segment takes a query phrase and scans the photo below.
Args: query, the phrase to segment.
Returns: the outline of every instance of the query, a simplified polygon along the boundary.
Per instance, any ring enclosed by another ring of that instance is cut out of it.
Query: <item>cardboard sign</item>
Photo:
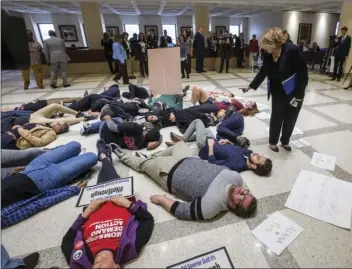
[[[265,112],[259,112],[261,113],[256,113],[255,116],[259,119],[264,119],[262,120],[270,119],[271,117],[271,115],[269,113]]]
[[[290,143],[295,146],[295,147],[299,149],[300,148],[306,147],[310,146],[310,143],[307,141],[303,139],[298,139],[300,140],[291,141]]]
[[[314,152],[313,156],[311,160],[310,164],[316,167],[332,171],[335,169],[336,157],[328,155],[315,152]]]
[[[129,197],[134,195],[133,181],[133,177],[129,177],[127,178],[123,178],[106,182],[92,186],[89,186],[82,189],[79,197],[77,203],[76,207],[80,207],[88,205],[95,200],[107,199],[111,198],[115,196],[121,195],[125,197]]]
[[[345,228],[350,229],[351,225],[352,195],[352,183],[344,181],[331,177],[313,172],[304,170],[302,170],[299,175],[287,200],[285,206],[289,208],[317,219]]]
[[[265,220],[252,231],[253,234],[275,254],[280,255],[284,249],[288,247],[297,237],[303,230],[301,227],[283,215],[279,212],[274,212],[269,218]]]
[[[166,266],[167,269],[176,268],[212,268],[216,269],[221,268],[234,268],[234,267],[231,260],[225,247],[222,247],[211,251],[197,256],[167,267]]]

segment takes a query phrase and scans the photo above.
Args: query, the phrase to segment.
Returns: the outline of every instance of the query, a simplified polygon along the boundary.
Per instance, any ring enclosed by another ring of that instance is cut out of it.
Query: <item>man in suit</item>
[[[334,72],[333,76],[331,80],[335,80],[337,77],[337,81],[339,82],[341,78],[343,70],[343,65],[346,60],[347,60],[351,46],[351,36],[347,35],[348,28],[344,26],[341,30],[342,35],[339,37],[335,45],[336,53],[335,57]]]
[[[199,73],[206,72],[203,67],[204,63],[205,45],[205,39],[203,34],[204,28],[205,27],[201,26],[199,27],[199,31],[195,34],[194,39],[193,46],[196,56],[196,69],[197,73]]]
[[[67,70],[67,62],[71,60],[66,53],[66,49],[64,40],[58,38],[54,31],[50,30],[49,33],[50,38],[43,41],[44,48],[44,52],[47,62],[50,67],[50,73],[51,81],[50,85],[52,89],[57,88],[57,79],[59,71],[60,71],[63,82],[63,87],[67,87],[72,86],[68,83]]]
[[[172,41],[171,37],[167,35],[167,30],[164,30],[164,34],[160,39],[160,47],[163,48],[168,47],[168,44],[171,43],[172,43]]]
[[[236,38],[235,45],[235,49],[237,61],[237,68],[243,68],[242,63],[243,63],[244,45],[244,34],[240,32],[239,37]]]

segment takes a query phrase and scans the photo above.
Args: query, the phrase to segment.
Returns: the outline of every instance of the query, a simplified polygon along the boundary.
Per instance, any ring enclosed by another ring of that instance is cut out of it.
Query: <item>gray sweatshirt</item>
[[[172,193],[184,200],[189,202],[175,202],[171,209],[171,213],[176,217],[180,219],[196,220],[211,219],[220,213],[220,212],[228,210],[227,205],[227,193],[231,185],[242,186],[243,181],[241,177],[237,172],[229,170],[225,167],[216,165],[200,159],[192,157],[186,159],[177,167],[172,176]]]

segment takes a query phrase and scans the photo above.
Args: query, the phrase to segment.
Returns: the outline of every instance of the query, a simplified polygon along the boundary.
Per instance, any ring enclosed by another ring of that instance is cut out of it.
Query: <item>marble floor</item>
[[[269,120],[262,120],[255,117],[245,118],[245,128],[244,135],[251,139],[252,150],[268,155],[274,162],[272,177],[260,178],[250,171],[242,173],[245,183],[259,200],[258,212],[254,218],[242,220],[231,213],[224,214],[214,220],[202,222],[179,221],[159,207],[149,203],[150,194],[166,194],[159,186],[145,176],[129,169],[115,159],[114,163],[121,176],[134,176],[136,197],[146,202],[155,219],[154,233],[139,259],[125,266],[131,268],[141,268],[145,267],[162,268],[223,246],[225,246],[235,267],[277,267],[352,267],[352,232],[312,218],[283,207],[300,170],[304,169],[329,175],[352,183],[352,92],[342,90],[341,85],[336,82],[330,82],[328,77],[311,72],[305,101],[296,126],[304,133],[292,136],[293,140],[303,138],[309,142],[311,146],[294,150],[290,153],[285,152],[273,153],[267,147]],[[10,256],[21,256],[36,251],[40,251],[41,257],[38,268],[47,268],[52,266],[67,267],[60,248],[62,237],[81,211],[75,205],[78,197],[73,197],[18,224],[2,231],[2,243],[8,249]],[[2,107],[9,107],[39,98],[70,97],[82,96],[86,89],[91,93],[99,93],[114,83],[110,74],[87,74],[69,77],[72,87],[50,90],[47,78],[44,82],[47,87],[43,90],[33,87],[26,91],[22,89],[20,74],[15,72],[3,72],[2,77]],[[261,104],[262,110],[270,113],[271,106],[266,97],[266,85],[264,84],[256,91],[252,91],[244,95],[238,88],[248,85],[255,75],[248,70],[233,69],[229,74],[219,74],[212,72],[200,74],[192,73],[190,80],[182,80],[182,85],[200,86],[209,91],[214,90],[229,91],[243,100],[252,100]],[[280,212],[304,228],[303,233],[279,256],[273,253],[253,236],[251,231],[275,210]],[[95,145],[98,135],[83,137],[79,135],[79,125],[74,125],[68,133],[59,136],[49,147],[54,147],[75,140],[80,142],[87,151],[96,152]],[[332,172],[310,166],[310,159],[315,151],[337,156],[336,169]],[[148,86],[148,79],[138,78],[131,83]],[[177,129],[173,127],[162,130],[165,140],[169,140],[169,132]],[[95,172],[88,185],[95,184],[97,177]],[[166,147],[164,142],[158,150]],[[126,86],[121,86],[122,91],[126,91]],[[100,168],[98,163],[96,171]]]

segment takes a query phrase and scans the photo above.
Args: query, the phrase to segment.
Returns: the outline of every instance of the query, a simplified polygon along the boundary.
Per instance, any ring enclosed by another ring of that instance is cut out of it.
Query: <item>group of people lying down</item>
[[[130,92],[122,94],[126,98],[130,98],[129,102],[122,102],[117,84],[104,93],[87,95],[66,106],[56,103],[63,100],[42,100],[20,106],[2,116],[2,126],[6,127],[5,132],[15,141],[6,144],[2,137],[2,145],[12,145],[1,152],[2,174],[1,228],[14,225],[46,208],[79,194],[80,190],[85,187],[94,167],[99,160],[102,164],[96,183],[101,183],[121,178],[114,168],[112,156],[114,154],[120,162],[136,171],[145,173],[165,191],[178,197],[183,201],[176,201],[164,195],[151,195],[151,202],[159,205],[179,219],[190,220],[210,220],[224,211],[230,211],[240,217],[247,218],[255,214],[257,207],[257,199],[244,187],[240,172],[250,170],[260,176],[268,176],[272,169],[272,160],[250,150],[250,141],[242,135],[244,130],[244,116],[255,114],[258,110],[254,102],[241,103],[229,96],[229,100],[217,101],[213,98],[197,100],[200,104],[182,110],[182,99],[190,88],[183,89],[179,95],[151,97],[146,89],[130,84]],[[78,217],[62,239],[61,249],[70,268],[116,268],[136,258],[150,238],[154,227],[154,217],[148,212],[146,204],[140,200],[132,201],[121,196],[108,200],[93,201]],[[31,140],[43,140],[36,128],[41,127],[51,128],[57,134],[68,131],[67,126],[81,121],[81,135],[99,133],[99,138],[96,144],[97,153],[86,152],[76,140],[52,149],[38,149],[29,147],[42,147],[51,142],[31,142]],[[176,125],[182,135],[171,132],[166,150],[148,154],[138,151],[132,153],[127,150],[156,149],[163,140],[159,129]],[[192,88],[192,98],[198,93],[205,94],[200,88]],[[189,146],[187,142],[196,142],[198,154]],[[209,130],[208,126],[217,126],[216,136]],[[97,117],[98,111],[100,120],[92,123],[88,121]]]

